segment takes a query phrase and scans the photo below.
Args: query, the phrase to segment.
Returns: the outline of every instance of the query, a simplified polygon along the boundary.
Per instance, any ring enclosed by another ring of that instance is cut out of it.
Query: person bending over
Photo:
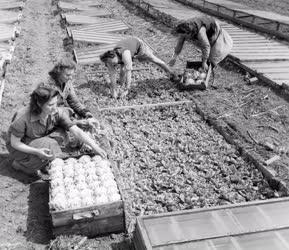
[[[12,165],[14,169],[19,170],[29,175],[38,176],[44,170],[48,163],[56,157],[61,155],[62,152],[58,142],[49,136],[55,129],[60,128],[71,132],[77,139],[90,146],[94,153],[106,158],[106,152],[92,139],[81,129],[70,120],[68,113],[68,109],[59,107],[57,105],[58,92],[53,89],[39,86],[32,92],[30,100],[30,105],[21,109],[14,114],[8,133],[7,148],[10,154],[10,159],[13,160]]]
[[[181,52],[185,41],[190,39],[198,42],[201,48],[202,52],[202,66],[203,70],[208,71],[208,62],[212,63],[212,67],[214,67],[226,57],[232,49],[233,45],[233,41],[229,34],[225,30],[221,28],[218,22],[213,18],[206,16],[200,16],[181,22],[176,26],[175,31],[179,36],[177,44],[175,48],[173,56],[169,63],[172,67],[175,63],[177,58]]]
[[[133,60],[138,59],[141,61],[149,61],[154,63],[159,66],[164,70],[172,77],[174,73],[166,63],[154,55],[153,52],[145,42],[140,39],[136,37],[130,37],[119,41],[113,50],[109,50],[100,56],[100,60],[105,64],[108,69],[110,78],[109,85],[110,83],[111,94],[113,98],[117,98],[118,95],[116,85],[117,79],[117,71],[116,69],[117,65],[120,65],[120,75],[119,79],[121,86],[125,85],[124,92],[123,90],[122,96],[126,95],[131,86],[131,72],[133,68]]]

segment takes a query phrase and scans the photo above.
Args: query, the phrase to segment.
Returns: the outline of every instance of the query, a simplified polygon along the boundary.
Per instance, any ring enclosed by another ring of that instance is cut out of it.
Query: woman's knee
[[[52,154],[57,155],[61,153],[62,151],[60,147],[60,146],[56,140],[47,136],[45,137],[39,138],[32,141],[29,145],[30,146],[36,148],[46,148],[50,150]]]

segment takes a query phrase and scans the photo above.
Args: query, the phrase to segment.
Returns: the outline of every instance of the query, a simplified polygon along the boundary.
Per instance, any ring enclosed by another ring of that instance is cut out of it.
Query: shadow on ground
[[[136,249],[135,248],[132,241],[128,240],[126,240],[118,243],[112,243],[111,245],[111,249],[114,250],[138,250]]]
[[[49,186],[47,182],[35,182],[30,185],[28,200],[28,205],[27,230],[25,236],[27,239],[27,241],[39,244],[48,244],[53,237],[52,232],[52,227],[51,218],[49,212]]]
[[[26,174],[20,172],[13,169],[11,165],[12,163],[12,162],[9,158],[9,154],[7,153],[0,153],[0,175],[5,176],[11,177],[11,178],[15,179],[24,184],[29,184],[36,180],[35,178],[27,176]]]
[[[11,166],[11,161],[8,156],[8,154],[3,154],[3,152],[0,156],[0,175],[15,179],[20,182],[26,185],[29,185],[29,191],[28,198],[26,202],[28,203],[28,211],[24,212],[27,216],[26,226],[27,230],[25,231],[23,235],[26,239],[28,243],[35,243],[39,244],[44,245],[48,244],[52,237],[52,233],[51,228],[52,228],[48,204],[49,200],[48,195],[49,194],[48,187],[48,183],[44,182],[36,182],[35,179],[28,176],[20,172],[14,170]],[[26,199],[25,194],[24,197]]]

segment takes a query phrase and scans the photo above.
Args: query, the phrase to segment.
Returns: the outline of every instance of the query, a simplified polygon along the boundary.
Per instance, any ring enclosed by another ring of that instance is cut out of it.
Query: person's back
[[[192,18],[185,21],[185,23],[188,23],[192,30],[191,30],[193,34],[192,39],[197,39],[198,32],[200,31],[201,27],[205,27],[207,36],[209,40],[218,32],[218,27],[214,18],[207,16],[197,16],[199,17]]]
[[[140,50],[141,44],[138,38],[134,37],[129,37],[119,41],[116,45],[115,48],[119,54],[119,55],[123,55],[122,54],[125,50],[129,50],[131,54],[132,58],[133,57],[138,54],[139,50]]]

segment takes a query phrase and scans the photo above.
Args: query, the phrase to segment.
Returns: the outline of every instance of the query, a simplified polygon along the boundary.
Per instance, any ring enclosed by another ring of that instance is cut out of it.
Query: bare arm
[[[86,133],[78,127],[75,125],[71,127],[70,126],[69,130],[74,136],[82,142],[90,146],[96,154],[98,154],[104,158],[106,158],[107,155],[105,151],[99,147],[93,139]]]
[[[45,148],[35,148],[25,144],[26,143],[21,142],[21,138],[14,136],[16,135],[11,134],[11,146],[15,149],[24,153],[36,155],[40,158],[45,159],[53,159],[54,157],[53,155],[49,154],[50,152],[50,150]]]
[[[126,74],[125,70],[124,65],[121,65],[120,68],[120,82],[121,86],[123,86],[126,80],[125,78]]]
[[[181,52],[183,48],[184,43],[186,39],[186,36],[184,35],[180,35],[178,39],[177,44],[175,48],[174,53],[171,60],[170,59],[169,65],[172,66],[175,64],[177,58]]]
[[[109,73],[110,81],[109,85],[110,83],[110,89],[113,91],[111,92],[115,91],[116,87],[117,75],[117,71],[115,66],[108,64],[107,66]]]
[[[183,48],[184,43],[186,39],[186,36],[185,35],[181,35],[178,39],[177,44],[175,48],[174,54],[179,55],[181,52]]]
[[[125,50],[122,55],[122,60],[124,64],[124,68],[125,80],[127,88],[130,88],[132,79],[131,81],[132,64],[132,58],[131,54],[129,50]]]
[[[92,117],[92,115],[88,109],[82,104],[80,102],[75,91],[74,87],[72,86],[69,93],[67,97],[67,102],[69,105],[74,111],[77,114],[81,117],[83,118],[87,118]]]
[[[198,34],[198,40],[200,43],[201,48],[202,52],[202,59],[203,69],[206,64],[207,66],[207,61],[209,57],[211,48],[210,43],[207,36],[205,27],[201,27]]]

